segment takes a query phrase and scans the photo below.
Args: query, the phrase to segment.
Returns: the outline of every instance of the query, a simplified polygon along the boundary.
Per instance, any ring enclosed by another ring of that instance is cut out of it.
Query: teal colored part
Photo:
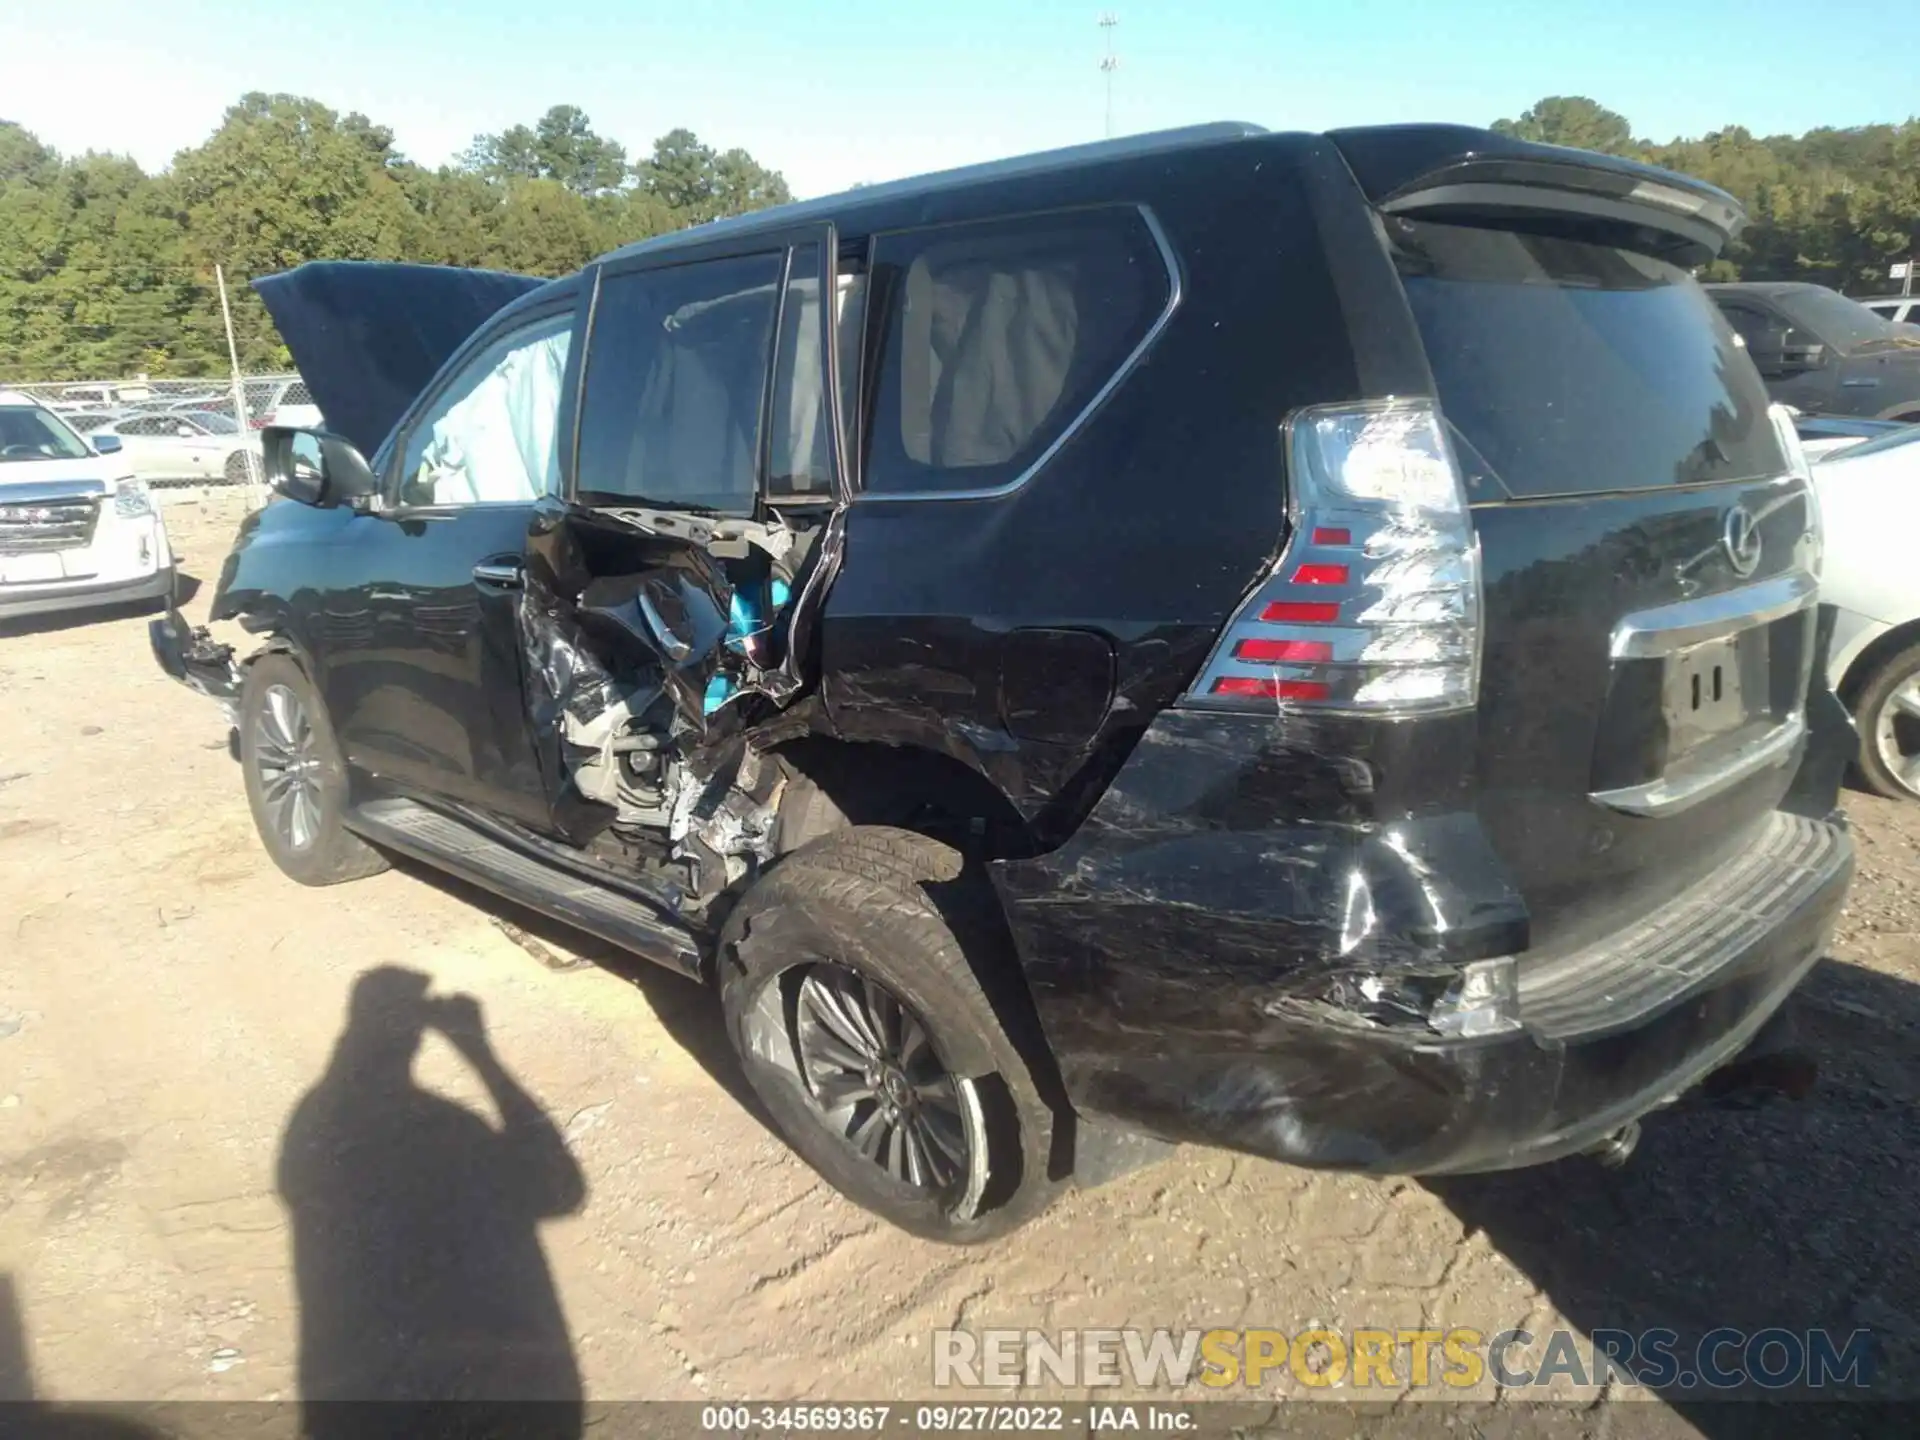
[[[776,612],[787,604],[790,597],[790,588],[785,581],[775,578],[770,583],[770,590],[771,608]]]
[[[710,715],[724,704],[733,691],[733,684],[725,675],[716,674],[710,680],[704,696],[703,713]]]
[[[750,634],[757,626],[756,608],[742,590],[736,590],[731,598],[729,630],[735,636]]]

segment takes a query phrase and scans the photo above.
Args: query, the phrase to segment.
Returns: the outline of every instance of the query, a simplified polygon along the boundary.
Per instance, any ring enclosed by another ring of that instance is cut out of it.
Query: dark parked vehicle
[[[261,641],[248,658],[170,614],[152,636],[167,671],[231,705],[246,787],[265,847],[300,882],[346,881],[408,853],[715,985],[746,1074],[788,1141],[844,1193],[921,1235],[978,1240],[1030,1217],[1069,1175],[1089,1184],[1176,1140],[1306,1164],[1385,1172],[1477,1171],[1630,1148],[1636,1120],[1744,1051],[1821,953],[1853,866],[1836,790],[1855,740],[1825,681],[1813,513],[1757,374],[1689,273],[1740,223],[1735,202],[1696,181],[1622,161],[1436,125],[1285,135],[1221,126],[1120,141],[868,189],[644,241],[558,281],[397,266],[310,265],[258,284],[334,433],[269,430],[266,464],[283,497],[245,521],[212,605]]]
[[[1920,421],[1920,331],[1896,323],[1836,291],[1815,284],[1754,282],[1710,285],[1706,288],[1741,338],[1774,399],[1805,411],[1912,422]]]

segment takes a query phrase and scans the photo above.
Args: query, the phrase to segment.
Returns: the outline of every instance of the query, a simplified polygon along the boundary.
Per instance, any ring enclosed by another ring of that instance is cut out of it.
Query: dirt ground
[[[163,678],[148,655],[143,615],[0,632],[0,1341],[16,1325],[14,1374],[0,1342],[0,1393],[66,1400],[292,1398],[304,1307],[403,1375],[472,1341],[490,1295],[550,1283],[556,1332],[527,1339],[529,1387],[580,1385],[589,1398],[899,1397],[930,1394],[930,1332],[952,1326],[1390,1327],[1763,1329],[1874,1331],[1879,1393],[1920,1394],[1920,1111],[1920,809],[1849,794],[1862,865],[1841,935],[1797,1004],[1822,1076],[1810,1099],[1740,1111],[1684,1106],[1650,1120],[1638,1157],[1617,1173],[1583,1159],[1524,1174],[1431,1184],[1345,1179],[1193,1149],[1097,1191],[1073,1193],[1015,1237],[967,1251],[912,1240],[844,1202],[774,1140],[743,1101],[705,992],[646,966],[562,968],[569,937],[476,892],[410,867],[335,889],[306,890],[280,877],[257,845],[218,708]],[[424,973],[436,993],[474,996],[499,1065],[551,1119],[572,1158],[483,1154],[501,1097],[439,1031],[428,1032],[412,1077],[348,1047],[331,1067],[356,979],[383,966]],[[232,498],[169,497],[169,522],[202,615],[239,511]],[[291,1199],[348,1211],[355,1248],[293,1267]],[[1724,1405],[1635,1406],[1634,1432],[1744,1434]],[[456,1275],[468,1227],[500,1236],[497,1273]],[[299,1139],[281,1168],[282,1143],[307,1092]]]

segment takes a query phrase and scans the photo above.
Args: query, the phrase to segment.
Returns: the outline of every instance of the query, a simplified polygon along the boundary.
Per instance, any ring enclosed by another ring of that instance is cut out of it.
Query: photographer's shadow
[[[584,1178],[553,1121],[495,1057],[472,997],[429,998],[427,976],[390,966],[362,974],[354,988],[347,1022],[324,1074],[290,1116],[279,1159],[278,1188],[291,1214],[300,1312],[299,1384],[310,1434],[366,1434],[374,1415],[328,1401],[540,1402],[525,1427],[546,1435],[579,1433],[581,1381],[557,1292],[538,1237],[538,1222],[579,1210],[587,1194]],[[412,1063],[429,1028],[443,1034],[482,1080],[500,1117],[499,1125],[414,1083]]]

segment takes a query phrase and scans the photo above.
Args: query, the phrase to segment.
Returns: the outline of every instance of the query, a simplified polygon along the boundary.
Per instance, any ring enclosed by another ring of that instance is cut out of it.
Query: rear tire
[[[1920,800],[1920,646],[1911,646],[1888,659],[1871,674],[1860,691],[1855,710],[1861,745],[1858,768],[1869,787],[1879,794],[1895,799]]]
[[[322,886],[370,876],[388,868],[386,858],[342,825],[348,798],[347,771],[322,703],[301,668],[287,655],[275,653],[260,657],[247,668],[240,695],[238,725],[244,783],[258,833],[271,859],[290,878],[305,885]]]
[[[959,939],[916,877],[951,879],[962,870],[958,853],[925,837],[876,827],[854,827],[795,852],[748,890],[729,916],[720,936],[718,981],[729,1035],[749,1080],[784,1139],[840,1193],[914,1235],[950,1243],[974,1243],[1007,1233],[1043,1210],[1057,1189],[1047,1172],[1055,1118]]]
[[[224,465],[224,475],[229,484],[243,484],[250,483],[252,478],[247,455],[244,451],[235,451],[228,456]]]

